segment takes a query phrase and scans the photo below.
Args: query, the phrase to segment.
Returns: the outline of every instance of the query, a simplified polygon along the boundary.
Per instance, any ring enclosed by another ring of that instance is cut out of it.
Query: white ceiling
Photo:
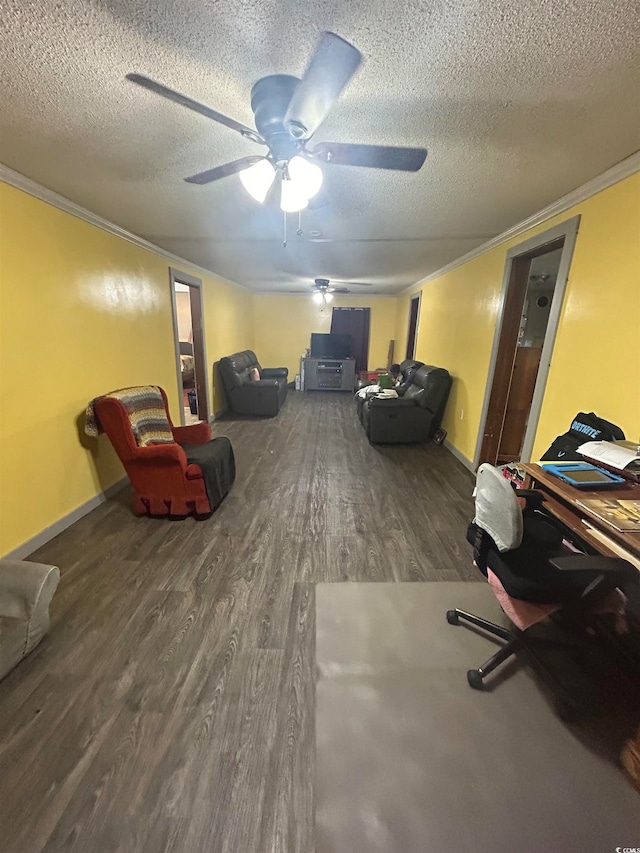
[[[371,292],[396,292],[450,262],[640,149],[638,49],[640,30],[636,0],[484,0],[318,0],[315,4],[285,0],[84,0],[3,0],[0,46],[3,58],[0,162],[173,253],[256,290],[293,290],[317,277],[372,283]],[[205,188],[184,183],[182,177],[262,149],[228,129],[126,82],[126,72],[143,73],[253,127],[248,93],[256,79],[275,72],[301,75],[322,29],[336,32],[360,48],[365,62],[314,139],[427,146],[430,154],[421,172],[408,174],[334,166],[323,167],[330,205],[302,215],[304,232],[320,231],[317,241],[295,236],[296,217],[291,215],[289,247],[281,247],[281,218],[251,200],[235,175]]]
[[[528,291],[552,290],[556,282],[562,255],[562,247],[547,253],[536,257],[531,261],[529,273]],[[547,276],[546,280],[540,280],[539,276]]]

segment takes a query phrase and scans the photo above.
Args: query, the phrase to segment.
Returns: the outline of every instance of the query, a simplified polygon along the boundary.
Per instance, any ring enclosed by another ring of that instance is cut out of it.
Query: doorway
[[[352,354],[355,359],[355,370],[357,375],[368,370],[368,359],[370,324],[370,308],[339,308],[333,307],[330,331],[332,333],[351,335],[352,341]]]
[[[174,335],[179,397],[181,404],[181,424],[187,424],[202,421],[208,422],[209,417],[209,408],[207,380],[207,363],[204,333],[204,315],[202,299],[202,284],[200,280],[174,269],[169,268],[173,313]]]
[[[419,316],[421,293],[420,293],[410,299],[409,322],[406,352],[405,359],[415,359],[415,354]]]
[[[501,308],[497,321],[486,393],[474,461],[476,466],[484,462],[496,465],[529,460],[537,427],[580,217],[574,218],[514,247],[507,253],[501,299]]]

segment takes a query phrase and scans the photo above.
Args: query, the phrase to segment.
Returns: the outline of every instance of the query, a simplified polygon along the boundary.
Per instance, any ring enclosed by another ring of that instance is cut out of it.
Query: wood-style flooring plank
[[[36,720],[20,732],[20,739],[12,742],[11,747],[3,757],[1,772],[3,783],[2,796],[0,800],[0,843],[3,853],[30,853],[44,849],[48,839],[69,804],[77,796],[84,777],[92,766],[120,711],[123,698],[115,685],[105,683],[102,690],[96,691],[93,683],[58,679],[56,695],[47,694],[40,697],[43,701]]]
[[[269,769],[263,809],[259,850],[265,853],[311,853],[313,846],[315,747],[314,711],[315,703],[315,585],[310,583],[296,583],[292,596],[288,628],[288,638],[278,691],[278,703],[276,713],[276,736]]]
[[[231,679],[217,727],[214,760],[201,772],[191,813],[206,819],[193,823],[188,836],[186,849],[233,853],[240,850],[258,850],[262,814],[276,727],[277,700],[283,661],[283,651],[268,649],[255,649],[241,655]]]
[[[478,580],[464,536],[472,511],[472,477],[446,449],[435,445],[371,447],[357,420],[351,395],[292,393],[277,419],[225,419],[214,424],[214,434],[230,436],[238,462],[235,488],[212,517],[204,521],[137,518],[130,512],[130,491],[119,493],[34,553],[31,559],[60,565],[62,580],[52,604],[51,630],[37,649],[0,683],[0,851],[12,853],[313,853],[315,749],[315,583],[323,582]]]

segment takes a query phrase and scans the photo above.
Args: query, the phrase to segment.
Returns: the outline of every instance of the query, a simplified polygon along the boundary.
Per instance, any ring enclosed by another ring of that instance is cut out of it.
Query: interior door
[[[190,290],[195,369],[195,383],[197,398],[198,419],[202,421],[208,421],[207,367],[204,346],[204,322],[202,306],[201,291],[199,287],[190,286]]]
[[[185,404],[189,389],[194,388],[196,393],[197,409],[197,419],[208,422],[209,416],[208,385],[208,373],[205,340],[201,281],[189,275],[170,268],[170,283],[172,294],[174,337],[180,406],[181,423],[185,424]],[[181,341],[180,326],[184,318],[180,318],[176,296],[176,291],[181,291],[188,300],[191,327],[188,340]],[[187,353],[190,344],[193,358],[193,375],[190,379],[183,370],[184,365],[181,359],[181,348]],[[186,411],[190,412],[188,405]]]
[[[497,453],[497,464],[503,464],[519,460],[523,439],[535,388],[542,348],[531,346],[518,346],[516,352],[502,431]]]
[[[530,258],[514,258],[505,302],[502,325],[493,380],[480,455],[480,464],[486,462],[495,465],[504,421],[514,365],[521,317],[525,299],[530,263]]]
[[[526,321],[525,305],[530,283],[530,275],[534,259],[557,254],[559,264],[565,238],[562,237],[510,259],[511,267],[505,298],[494,372],[478,463],[487,462],[492,465],[521,460],[521,451],[536,386],[542,351],[542,341],[537,341],[537,345],[524,346],[528,342],[523,339]],[[542,331],[543,338],[546,331],[546,324]]]
[[[370,308],[341,308],[333,307],[330,333],[346,334],[351,335],[353,342],[353,355],[355,359],[355,369],[357,374],[368,370],[368,358],[370,323]]]
[[[416,337],[419,313],[420,297],[420,293],[416,296],[412,297],[410,302],[409,321],[407,344],[405,359],[415,359]]]

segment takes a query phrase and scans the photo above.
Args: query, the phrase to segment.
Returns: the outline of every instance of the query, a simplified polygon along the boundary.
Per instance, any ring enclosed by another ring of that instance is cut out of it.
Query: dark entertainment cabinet
[[[351,358],[346,359],[324,358],[303,358],[301,368],[304,390],[333,390],[353,392],[355,387],[355,359]]]

